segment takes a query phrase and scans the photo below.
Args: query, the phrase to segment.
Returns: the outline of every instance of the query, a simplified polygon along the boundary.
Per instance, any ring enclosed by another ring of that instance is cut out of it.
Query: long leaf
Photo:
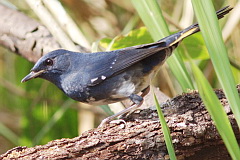
[[[132,0],[132,3],[135,8],[146,26],[148,29],[151,35],[155,41],[159,40],[161,38],[168,36],[170,33],[167,26],[162,14],[161,10],[156,0]],[[181,86],[183,90],[183,91],[187,91],[187,89],[194,89],[193,84],[187,71],[185,66],[184,65],[183,61],[179,55],[177,51],[175,51],[173,55],[167,60],[167,62],[170,68],[174,75],[177,79]]]
[[[158,101],[155,94],[154,95],[155,104],[156,106],[159,118],[161,124],[164,137],[165,142],[166,144],[170,159],[172,160],[176,160],[177,159],[175,153],[174,148],[171,137],[169,129],[166,122],[163,114]]]
[[[227,54],[227,50],[226,50],[220,30],[215,12],[215,10],[213,6],[212,1],[206,1],[192,0],[192,3],[199,23],[203,37],[205,41],[208,50],[215,70],[221,85],[222,85],[224,92],[225,93],[232,110],[235,116],[235,117],[239,127],[240,125],[240,102],[239,95],[236,89],[234,80]]]
[[[216,95],[213,91],[209,83],[206,79],[203,74],[197,66],[192,62],[191,63],[191,64],[195,80],[196,80],[199,92],[202,99],[215,124],[217,129],[223,140],[230,154],[233,159],[240,159],[240,149],[238,145],[237,141],[231,126],[226,113],[223,107],[218,99]]]

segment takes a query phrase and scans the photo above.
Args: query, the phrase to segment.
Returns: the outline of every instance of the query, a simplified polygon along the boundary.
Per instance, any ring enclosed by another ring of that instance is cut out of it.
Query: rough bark
[[[36,146],[31,148],[23,147],[22,146],[11,149],[4,154],[0,155],[0,159],[91,159],[169,159],[163,136],[155,108],[154,107],[135,112],[125,117],[126,124],[110,124],[103,127],[90,130],[84,133],[80,136],[72,139],[62,139],[52,141],[45,145]],[[231,159],[218,133],[197,92],[194,92],[178,96],[164,103],[163,109],[171,134],[178,159]],[[19,12],[0,5],[0,44],[14,52],[21,55],[30,61],[35,62],[46,52],[61,47],[47,29],[43,25]],[[217,90],[216,93],[224,106],[233,127],[236,135],[239,141],[239,133],[236,122],[225,97],[221,90]]]
[[[155,108],[148,108],[131,114],[124,118],[127,124],[110,124],[103,127],[90,130],[84,133],[80,136],[72,139],[62,139],[52,141],[45,145],[42,145],[30,148],[24,147],[16,147],[1,155],[0,159],[75,159],[150,159],[169,159],[164,141],[164,139]],[[181,95],[167,101],[162,108],[166,117],[166,120],[169,127],[177,156],[178,159],[231,159],[213,123],[200,98],[198,93],[195,90],[194,92]],[[224,94],[221,90],[216,90],[216,93],[224,106],[238,140],[240,137],[237,125]],[[238,90],[240,90],[240,86],[238,86]]]
[[[0,44],[11,50],[11,51],[21,55],[22,56],[28,60],[32,62],[36,62],[43,54],[54,49],[60,48],[60,46],[56,40],[55,39],[45,27],[35,20],[27,16],[20,12],[6,7],[2,5],[0,5],[0,25],[1,23],[0,32]]]
[[[51,34],[47,28],[40,23],[33,19],[18,11],[9,8],[5,6],[0,4],[0,45],[1,45],[22,56],[31,62],[35,62],[44,54],[55,49],[61,48],[60,44],[57,41]],[[78,45],[79,51],[85,51],[85,48],[82,47]]]

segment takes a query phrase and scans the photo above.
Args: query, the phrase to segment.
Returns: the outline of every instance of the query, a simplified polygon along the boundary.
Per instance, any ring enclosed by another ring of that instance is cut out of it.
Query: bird
[[[119,116],[129,112],[139,107],[143,102],[143,97],[148,93],[151,80],[168,57],[170,57],[174,49],[178,47],[179,43],[185,38],[200,31],[198,23],[196,23],[176,33],[166,37],[156,42],[152,43],[134,46],[116,50],[103,52],[86,53],[74,52],[63,49],[57,49],[46,54],[39,59],[30,71],[31,72],[20,81],[25,82],[34,78],[41,78],[49,81],[53,83],[69,97],[75,100],[92,105],[103,105],[118,102],[129,98],[133,103],[131,106],[103,120],[100,126],[108,123]],[[227,6],[216,12],[218,19],[222,18],[234,8]],[[141,91],[142,95],[138,95]]]

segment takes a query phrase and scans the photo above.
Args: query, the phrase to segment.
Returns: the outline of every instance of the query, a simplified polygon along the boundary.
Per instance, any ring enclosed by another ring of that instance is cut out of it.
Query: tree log
[[[98,128],[87,131],[80,136],[72,139],[62,139],[52,141],[45,145],[41,145],[30,148],[24,147],[17,147],[10,150],[0,156],[0,159],[76,159],[116,159],[120,160],[137,159],[169,159],[163,135],[157,114],[156,109],[153,107],[135,112],[125,117],[123,117],[127,124],[122,123],[118,124],[114,123],[110,123],[102,128]],[[167,101],[163,104],[162,109],[165,115],[165,118],[170,129],[172,139],[177,157],[177,159],[192,159],[196,160],[209,159],[231,159],[218,133],[210,116],[204,106],[199,95],[195,90],[194,92],[181,95]],[[221,90],[216,90],[215,92],[223,105],[235,132],[236,137],[239,141],[240,136],[238,128],[235,120],[225,96]],[[238,86],[238,91],[240,91],[240,86]]]
[[[90,130],[84,133],[80,136],[72,139],[62,139],[52,141],[45,145],[41,145],[29,148],[21,146],[11,149],[4,154],[0,155],[0,159],[125,159],[169,159],[169,158],[155,107],[151,107],[143,110],[139,110],[125,117],[126,124],[119,124],[111,123],[103,127]],[[198,92],[194,92],[181,95],[165,102],[162,107],[168,125],[170,130],[174,146],[178,159],[231,159],[212,121],[199,96]],[[32,62],[36,62],[44,53],[61,47],[47,29],[47,28],[38,22],[15,10],[10,9],[4,6],[0,5],[0,44],[14,52],[21,55],[25,58]],[[224,107],[230,120],[237,138],[239,141],[239,131],[236,122],[225,97],[222,90],[215,90],[217,95]],[[238,92],[240,89],[238,85]]]

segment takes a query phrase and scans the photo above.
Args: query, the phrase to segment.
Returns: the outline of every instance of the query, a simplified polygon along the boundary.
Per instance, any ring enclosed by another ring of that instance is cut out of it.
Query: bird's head
[[[70,65],[69,55],[71,54],[70,51],[60,49],[48,53],[39,59],[31,70],[31,72],[25,77],[21,80],[22,83],[37,77],[45,79],[50,81],[53,82],[61,75],[65,72],[66,72]]]

